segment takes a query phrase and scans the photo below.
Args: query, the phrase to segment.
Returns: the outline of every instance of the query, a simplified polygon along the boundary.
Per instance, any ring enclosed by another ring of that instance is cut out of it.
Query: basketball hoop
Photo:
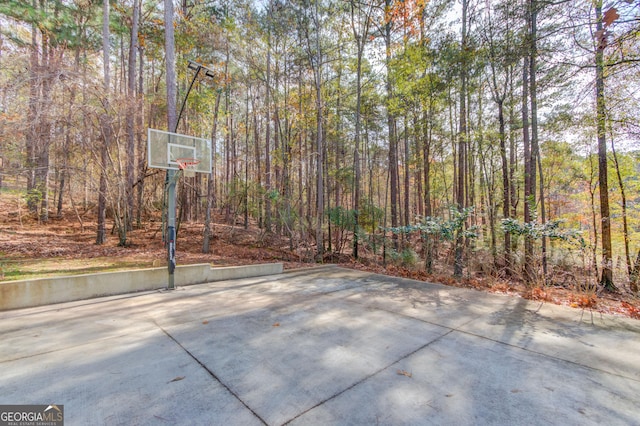
[[[184,177],[195,177],[196,169],[197,171],[197,166],[200,162],[200,160],[196,158],[179,158],[174,161],[178,164],[178,166],[183,172]]]

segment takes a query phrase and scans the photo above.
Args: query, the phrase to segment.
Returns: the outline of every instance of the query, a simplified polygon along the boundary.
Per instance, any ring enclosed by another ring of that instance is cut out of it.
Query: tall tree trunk
[[[144,113],[142,110],[144,107],[143,97],[144,91],[144,80],[143,73],[144,67],[143,60],[144,56],[142,46],[138,50],[139,57],[138,84],[137,98],[138,112],[136,116],[137,120],[137,130],[136,135],[138,150],[138,178],[136,182],[137,198],[136,225],[139,229],[142,225],[143,198],[144,192],[144,183],[147,169],[146,156],[146,148],[143,136],[143,121]]]
[[[524,222],[529,224],[532,220],[532,209],[535,203],[535,186],[531,179],[532,156],[531,155],[531,143],[529,129],[529,58],[526,54],[523,60],[522,105],[523,138],[524,156]],[[531,282],[534,278],[533,239],[531,235],[525,235],[524,247],[525,251],[524,270],[524,278],[526,282]]]
[[[248,229],[248,181],[249,159],[250,143],[249,145],[250,136],[250,132],[249,103],[251,87],[248,85],[246,93],[245,106],[245,139],[244,162],[244,174],[243,197],[244,229]]]
[[[107,180],[106,172],[108,159],[108,150],[111,143],[112,132],[111,131],[111,121],[109,115],[110,106],[109,99],[111,82],[110,81],[110,40],[109,18],[110,10],[108,1],[103,1],[103,19],[102,36],[103,58],[103,76],[104,74],[103,87],[104,96],[103,107],[104,111],[101,115],[100,120],[102,136],[102,144],[99,149],[100,165],[100,172],[97,213],[97,227],[96,244],[100,245],[106,243],[106,202]]]
[[[342,135],[342,121],[338,120],[336,124],[335,134],[337,135],[337,139],[334,144],[328,143],[327,148],[335,144],[334,161],[334,166],[335,170],[341,170],[343,167],[343,162],[346,156],[345,144]],[[342,107],[341,101],[343,96],[342,89],[342,71],[344,67],[341,59],[337,65],[336,88],[336,111],[341,115]],[[335,203],[337,209],[343,205],[343,186],[344,182],[339,178],[335,178],[335,191],[334,195]],[[342,226],[335,226],[335,247],[334,252],[337,251],[342,255],[344,230]],[[344,56],[340,46],[337,53],[339,58]],[[329,220],[329,226],[332,224]]]
[[[167,104],[167,123],[169,131],[175,132],[177,129],[177,89],[176,66],[175,43],[174,16],[174,8],[172,0],[164,0],[165,36],[165,49]]]
[[[431,157],[432,133],[433,121],[431,109],[431,101],[428,108],[423,117],[423,124],[422,126],[424,130],[423,143],[423,162],[424,184],[424,213],[426,217],[432,217],[431,196],[431,184],[430,175]]]
[[[289,238],[290,250],[294,251],[294,232],[295,220],[292,213],[293,192],[292,177],[292,162],[293,150],[292,131],[290,114],[287,112],[285,115],[285,123],[286,135],[284,141],[285,145],[284,154],[283,177],[283,189],[285,201],[285,212],[286,216],[285,223],[287,227],[286,231]],[[288,111],[290,107],[288,103],[289,101],[290,79],[285,80],[285,93],[288,93],[285,97],[285,111]],[[286,67],[285,74],[288,74]]]
[[[530,40],[529,63],[529,82],[531,113],[531,148],[530,181],[532,197],[532,203],[538,205],[535,198],[535,190],[537,179],[536,172],[536,168],[540,160],[540,156],[538,132],[538,119],[537,115],[538,111],[537,102],[537,58],[538,54],[537,45],[537,28],[538,0],[531,0],[530,7]],[[546,279],[546,240],[543,235],[541,255],[542,257],[543,274],[542,278]],[[543,177],[540,170],[540,209],[541,213],[545,211],[543,195]],[[546,219],[542,213],[541,218],[543,224]]]
[[[354,147],[354,197],[353,201],[354,217],[353,257],[357,259],[359,254],[358,252],[359,244],[358,236],[359,229],[360,207],[361,203],[360,198],[361,165],[360,164],[360,138],[362,121],[361,117],[362,105],[362,60],[364,45],[368,31],[368,13],[365,18],[366,20],[365,25],[360,27],[359,33],[355,23],[355,0],[350,1],[351,9],[351,20],[354,38],[356,42],[357,51],[356,74],[356,109],[355,124]]]
[[[315,220],[316,260],[322,262],[324,254],[324,241],[323,232],[324,210],[324,164],[325,160],[324,133],[324,107],[322,94],[323,74],[323,57],[320,40],[321,33],[320,22],[319,0],[315,0],[313,8],[312,17],[314,28],[313,40],[308,39],[309,58],[313,72],[315,93],[316,119],[315,149],[316,163],[316,215]]]
[[[510,67],[509,72],[509,87],[507,96],[508,102],[509,126],[509,151],[510,155],[509,162],[509,183],[510,187],[511,213],[511,217],[516,218],[518,217],[517,209],[519,202],[516,189],[517,185],[516,180],[516,172],[518,168],[516,142],[516,120],[514,104],[513,79],[513,67]],[[514,250],[517,249],[517,238],[516,241],[511,243]]]
[[[225,101],[224,105],[225,117],[225,124],[226,130],[224,141],[224,169],[225,173],[224,186],[224,191],[226,191],[225,204],[224,208],[225,214],[225,222],[230,224],[231,216],[231,200],[230,196],[231,178],[231,149],[230,149],[232,134],[233,131],[231,121],[230,100],[230,93],[231,89],[230,85],[225,83]],[[225,57],[225,82],[230,82],[229,71],[230,49],[228,35],[225,41],[226,45],[225,48],[226,52]]]
[[[479,200],[478,199],[479,207],[479,213],[481,236],[483,241],[487,241],[486,226],[487,228],[486,198],[485,193],[487,185],[486,182],[486,168],[484,154],[484,128],[483,124],[484,106],[480,95],[478,105],[478,115],[477,132],[478,130],[477,147],[478,170],[477,172],[479,176],[478,180]]]
[[[121,232],[121,236],[120,245],[126,245],[126,231],[132,228],[132,224],[134,208],[135,157],[136,134],[135,127],[137,110],[136,83],[136,60],[138,45],[138,32],[140,9],[140,1],[134,0],[130,43],[128,55],[127,96],[128,108],[128,113],[126,119],[126,131],[127,135],[126,150],[126,167],[125,171],[126,181],[126,203],[124,223],[124,228]]]
[[[252,99],[253,127],[254,129],[254,151],[256,167],[256,183],[259,188],[261,187],[262,183],[261,156],[260,151],[260,133],[258,115],[257,109],[255,103],[255,95]],[[261,195],[259,195],[258,200],[258,227],[263,229],[263,201],[264,197]]]
[[[215,183],[214,181],[215,177],[213,172],[207,175],[207,201],[205,213],[205,217],[203,235],[203,240],[202,253],[210,253],[210,243],[212,235],[211,226],[211,213],[215,207]],[[213,127],[212,125],[211,139],[213,143],[215,143],[217,136],[218,115],[221,95],[220,91],[216,96],[214,110]],[[216,150],[212,148],[211,156],[212,156],[211,160],[212,164],[215,162]]]
[[[59,191],[56,216],[60,219],[62,216],[63,204],[64,203],[65,185],[67,182],[70,153],[72,144],[71,139],[71,124],[73,121],[73,111],[75,107],[75,103],[77,88],[75,85],[70,88],[70,95],[67,115],[66,116],[66,122],[64,126],[64,138],[62,158],[62,165],[60,175]],[[80,74],[80,56],[79,49],[76,50],[74,65],[74,71]],[[70,182],[69,184],[68,184],[71,189]]]
[[[474,146],[468,132],[467,133],[466,144],[465,148],[466,166],[465,173],[466,177],[465,182],[465,207],[472,206],[475,204],[475,157]],[[466,105],[468,106],[472,105],[471,96],[471,90],[467,90],[467,100]],[[467,123],[472,123],[471,108],[467,108]],[[465,247],[468,247],[471,242],[469,238],[465,238]],[[476,211],[471,212],[471,220],[474,221],[476,216]],[[477,96],[480,98],[483,96],[482,89],[481,87]],[[482,110],[481,101],[478,101],[478,112]],[[478,114],[478,120],[481,121],[482,117]]]
[[[503,217],[506,219],[510,218],[510,208],[511,210],[510,193],[509,168],[507,157],[506,146],[505,119],[504,118],[504,96],[498,102],[499,140],[500,138],[500,150],[502,169],[503,197]],[[511,244],[511,236],[510,232],[506,231],[504,233],[504,262],[507,274],[510,275],[512,271]]]
[[[461,211],[466,207],[465,202],[465,198],[466,194],[465,189],[467,156],[466,158],[467,142],[467,111],[466,106],[468,69],[467,58],[468,39],[467,30],[467,18],[468,0],[462,0],[462,32],[461,37],[462,43],[461,53],[462,57],[461,62],[460,79],[461,83],[460,90],[460,108],[457,157],[456,196],[456,202],[458,210]],[[457,229],[455,245],[454,276],[458,277],[462,276],[463,268],[463,254],[464,244],[463,229]]]
[[[316,103],[316,118],[317,122],[316,135],[316,153],[317,159],[316,168],[317,178],[316,229],[316,239],[317,249],[316,256],[317,260],[322,261],[323,257],[324,249],[323,233],[322,228],[324,216],[324,172],[323,165],[324,161],[323,126],[323,112],[321,86],[322,70],[319,63],[315,73]],[[317,46],[319,56],[319,34]]]
[[[280,114],[280,109],[277,101],[273,99],[274,109],[272,118],[273,124],[273,136],[274,146],[273,151],[280,154],[279,158],[276,157],[276,160],[274,165],[275,185],[275,190],[280,194],[284,194],[282,176],[283,172],[282,168],[285,162],[284,157],[285,153]],[[275,222],[275,231],[278,235],[282,235],[282,226],[283,224],[281,214],[282,210],[282,202],[284,197],[278,197],[275,201],[275,206],[273,209],[276,216],[271,218],[271,222]],[[279,73],[276,73],[275,80],[275,90],[277,94],[279,90]],[[276,60],[276,71],[279,65]]]
[[[28,198],[27,204],[30,212],[38,215],[39,220],[47,222],[48,218],[48,188],[49,166],[49,150],[51,123],[48,117],[48,109],[50,108],[52,75],[54,74],[51,69],[51,48],[49,44],[49,37],[47,33],[39,30],[38,25],[34,23],[31,35],[29,88],[30,92],[28,116],[29,127],[27,133],[26,145],[28,178],[27,182]],[[47,13],[44,1],[33,0],[32,4],[33,8],[43,13]],[[40,43],[37,42],[40,36]]]
[[[509,167],[507,158],[505,125],[504,112],[504,96],[497,98],[499,130],[500,152],[502,172],[503,206],[503,218],[506,219],[510,218],[510,211],[511,207],[510,196]],[[504,231],[504,262],[507,275],[510,275],[512,271],[511,246],[511,235],[509,231]]]
[[[593,266],[596,278],[596,280],[598,279],[599,271],[597,260],[597,250],[599,238],[598,238],[597,215],[595,199],[596,197],[596,187],[599,185],[595,178],[595,168],[593,162],[593,155],[589,155],[588,159],[589,159],[590,172],[589,177],[589,188],[590,200],[592,228],[594,237],[592,247],[591,258],[591,262]]]
[[[394,229],[398,227],[398,194],[399,190],[398,161],[397,144],[396,121],[393,113],[387,107],[387,120],[389,144],[389,178],[391,225]],[[392,45],[391,35],[393,19],[390,12],[392,3],[391,0],[385,0],[385,11],[386,11],[384,32],[385,42],[385,61],[387,69],[385,85],[386,87],[386,95],[389,102],[393,97],[393,89],[391,73]],[[398,250],[398,245],[397,234],[393,233],[393,239],[394,249]]]
[[[271,232],[271,224],[272,220],[271,215],[271,199],[270,195],[271,187],[271,113],[271,40],[272,14],[273,6],[270,0],[269,5],[267,44],[267,62],[266,66],[265,97],[265,127],[265,191],[266,195],[265,200],[265,228],[267,232]]]
[[[410,149],[409,142],[408,119],[407,115],[405,113],[404,122],[404,213],[404,226],[408,226],[410,223]]]
[[[545,194],[544,187],[544,178],[542,166],[541,156],[539,152],[536,156],[539,174],[539,182],[540,204],[540,217],[543,224],[547,222],[545,199],[544,194]],[[547,237],[544,235],[542,235],[541,242],[541,259],[542,265],[543,277],[546,281],[548,271],[547,260]]]
[[[613,137],[611,135],[611,144],[612,152],[616,173],[621,195],[621,202],[623,226],[623,234],[625,253],[625,258],[627,269],[627,273],[632,287],[631,289],[634,293],[638,291],[637,288],[632,288],[635,284],[632,278],[634,268],[631,260],[631,256],[629,244],[628,219],[627,214],[627,201],[624,181],[621,174],[618,158],[615,148]]]
[[[612,257],[611,230],[611,223],[608,192],[608,179],[607,174],[608,170],[605,131],[606,114],[604,88],[604,70],[605,66],[604,61],[604,49],[607,41],[597,40],[597,44],[595,56],[596,74],[596,119],[597,129],[599,184],[601,227],[602,255],[602,269],[600,280],[600,284],[607,290],[612,291],[616,291],[617,289],[613,282]],[[596,16],[596,34],[600,34],[604,38],[604,33],[602,17],[602,0],[597,0],[595,8]]]
[[[50,159],[51,132],[52,126],[51,107],[54,78],[60,59],[56,58],[57,52],[52,46],[49,33],[45,32],[42,35],[42,54],[41,69],[43,73],[41,82],[42,86],[42,90],[40,100],[39,115],[37,123],[39,137],[37,150],[38,156],[36,174],[36,189],[40,199],[39,221],[43,222],[48,222]],[[44,12],[46,8],[44,0],[40,0],[40,7]],[[54,16],[58,14],[57,5],[54,11]]]

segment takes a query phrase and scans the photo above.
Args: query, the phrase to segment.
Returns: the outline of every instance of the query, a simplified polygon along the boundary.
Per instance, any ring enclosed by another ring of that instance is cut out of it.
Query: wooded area
[[[165,172],[147,166],[146,135],[149,127],[213,140],[213,173],[179,180],[178,220],[203,224],[202,251],[209,252],[214,211],[228,223],[287,238],[291,251],[310,261],[324,261],[336,256],[445,271],[459,277],[481,274],[525,281],[531,285],[550,284],[568,285],[583,290],[636,291],[640,266],[640,0],[589,1],[499,0],[406,0],[262,0],[164,0],[9,0],[0,5],[0,190],[13,193],[29,213],[44,223],[70,210],[80,224],[96,224],[96,244],[103,244],[112,225],[122,246],[128,245],[128,232],[154,219],[159,224],[164,206]],[[198,66],[207,70],[197,75],[182,115],[178,114]]]

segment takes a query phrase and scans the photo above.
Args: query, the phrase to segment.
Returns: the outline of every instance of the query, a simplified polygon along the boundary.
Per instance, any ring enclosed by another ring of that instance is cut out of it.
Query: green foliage
[[[401,256],[403,265],[408,266],[415,266],[418,262],[419,257],[417,253],[413,250],[409,248],[407,248],[402,251]]]
[[[364,230],[369,233],[374,233],[377,228],[381,225],[384,219],[384,213],[383,209],[375,206],[371,200],[367,199],[363,199],[360,203],[360,206],[358,218],[359,226]]]
[[[99,44],[99,33],[101,1],[88,1],[81,5],[57,0],[44,2],[38,7],[34,7],[30,2],[10,0],[5,2],[0,2],[0,15],[4,15],[24,24],[37,26],[41,32],[46,33],[52,46],[64,46],[68,48],[87,47],[97,48]],[[17,34],[9,34],[13,42],[19,45],[25,45],[29,43],[25,38]]]
[[[292,228],[295,224],[300,222],[300,217],[296,209],[291,207],[290,202],[288,203],[283,202],[277,204],[277,219],[279,223],[285,226],[288,231],[286,232],[292,232]]]
[[[329,174],[335,181],[339,183],[344,187],[353,187],[354,176],[353,167],[344,167],[329,171]]]
[[[246,183],[246,190],[248,194],[248,203],[247,207],[249,214],[253,217],[257,217],[261,214],[260,207],[260,202],[266,194],[266,192],[263,186],[258,184],[256,181],[250,180]],[[243,183],[242,190],[244,194],[245,188],[245,183]]]
[[[329,209],[327,213],[330,223],[344,230],[349,230],[353,229],[355,222],[355,214],[354,210],[346,209],[342,206],[338,206]]]
[[[409,248],[406,248],[400,252],[393,249],[390,249],[388,253],[389,259],[392,263],[406,267],[414,266],[418,263],[419,257],[417,253],[413,250]]]
[[[43,196],[42,192],[39,189],[35,188],[30,190],[29,190],[25,192],[24,198],[28,206],[36,206],[40,204],[42,200]]]
[[[525,223],[513,218],[509,218],[501,220],[501,227],[503,232],[507,232],[517,237],[524,236],[535,240],[539,240],[546,237],[552,240],[559,240],[576,244],[582,248],[586,247],[585,241],[580,232],[573,229],[561,229],[562,220],[551,220],[543,224],[539,224],[534,222]]]
[[[455,207],[450,207],[450,219],[446,219],[438,217],[423,217],[417,224],[395,228],[388,228],[388,230],[395,234],[407,234],[417,231],[424,235],[436,236],[441,239],[449,241],[455,240],[458,231],[462,229],[464,238],[477,238],[477,227],[471,227],[464,230],[464,225],[470,214],[474,211],[474,207],[470,207],[460,210]]]
[[[408,44],[391,62],[390,66],[392,75],[395,85],[394,96],[389,99],[387,107],[396,115],[402,115],[410,108],[416,108],[420,105],[427,105],[443,95],[446,87],[439,72],[435,70],[436,52],[420,43]]]
[[[364,233],[361,228],[358,234],[358,240],[360,244],[366,247],[372,251],[372,252],[377,253],[380,248],[384,245],[385,241],[385,236],[382,234]]]
[[[279,202],[281,199],[282,198],[280,192],[276,189],[272,189],[266,193],[266,197],[270,199],[273,202]]]

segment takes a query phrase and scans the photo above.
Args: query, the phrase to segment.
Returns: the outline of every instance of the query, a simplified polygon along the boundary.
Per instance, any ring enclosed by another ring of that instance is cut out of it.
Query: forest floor
[[[27,215],[8,200],[6,194],[0,194],[0,281],[141,268],[166,265],[166,254],[162,241],[160,221],[149,222],[142,228],[131,231],[128,235],[129,246],[119,248],[117,234],[109,233],[107,243],[96,246],[96,224],[88,219],[84,220],[71,212],[60,218],[52,216],[47,224],[42,224]],[[601,313],[611,314],[640,319],[640,299],[628,292],[613,293],[576,290],[577,284],[562,286],[528,286],[517,280],[508,280],[476,274],[457,280],[445,271],[439,274],[426,274],[423,266],[405,267],[392,264],[383,265],[379,259],[364,258],[356,262],[348,256],[334,256],[326,261],[355,269],[460,287],[473,288],[480,291],[499,293]],[[293,251],[289,249],[289,240],[266,234],[254,225],[245,230],[242,225],[233,226],[222,224],[221,218],[213,218],[219,221],[213,225],[214,234],[209,255],[202,253],[202,224],[183,224],[178,234],[176,258],[179,265],[202,263],[224,266],[277,262],[283,263],[285,270],[316,265],[306,253],[312,253],[312,247],[297,246]]]

